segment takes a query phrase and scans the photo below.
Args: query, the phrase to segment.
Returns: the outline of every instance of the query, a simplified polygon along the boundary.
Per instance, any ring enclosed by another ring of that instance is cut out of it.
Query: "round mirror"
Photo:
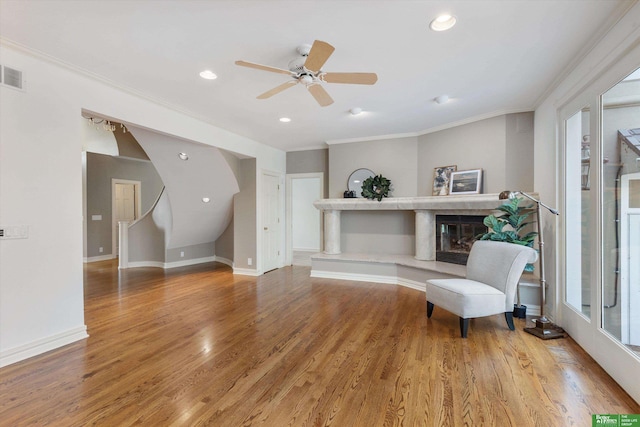
[[[362,184],[367,178],[375,176],[374,172],[370,170],[365,168],[355,170],[349,177],[348,182],[348,191],[354,191],[357,198],[362,198],[361,191],[362,193]]]

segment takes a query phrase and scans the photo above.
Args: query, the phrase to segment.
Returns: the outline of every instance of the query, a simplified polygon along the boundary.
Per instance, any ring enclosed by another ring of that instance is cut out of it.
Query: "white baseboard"
[[[158,261],[139,261],[137,262],[129,262],[127,268],[150,267],[161,268],[165,268],[166,263]]]
[[[234,266],[233,270],[233,274],[252,276],[256,277],[261,275],[262,273],[259,271],[254,269],[236,268]]]
[[[350,273],[316,270],[311,270],[310,277],[345,280],[358,281],[370,282],[388,284],[399,284],[397,278],[393,276],[368,275],[366,274]]]
[[[83,262],[86,263],[96,262],[101,261],[109,260],[117,258],[117,256],[112,254],[108,254],[106,255],[97,256],[91,257],[87,257],[83,258]]]
[[[223,257],[215,256],[215,261],[218,262],[222,263],[232,268],[233,268],[234,264],[235,263],[231,260]]]
[[[31,342],[27,344],[4,351],[0,352],[0,368],[52,350],[85,338],[89,336],[86,331],[86,325]]]
[[[422,292],[426,292],[426,282],[420,282],[399,277],[398,276],[397,283],[398,285],[406,287],[417,290]]]
[[[167,269],[198,264],[202,263],[218,261],[226,264],[226,262],[222,261],[214,256],[207,257],[171,262],[166,263],[159,261],[147,261],[129,262],[127,268],[148,267],[153,267]]]
[[[217,261],[215,256],[206,257],[193,259],[177,261],[166,263],[164,263],[164,268],[167,269],[204,263]]]

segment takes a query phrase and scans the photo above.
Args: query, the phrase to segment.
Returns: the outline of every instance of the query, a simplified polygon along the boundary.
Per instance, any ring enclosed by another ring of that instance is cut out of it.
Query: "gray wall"
[[[376,254],[409,255],[415,254],[415,213],[408,211],[343,211],[341,215],[341,250],[345,253],[361,253]]]
[[[257,194],[256,185],[256,159],[242,159],[238,161],[238,183],[241,191],[234,196],[234,240],[233,247],[234,255],[233,259],[235,268],[246,269],[256,269],[256,256],[257,240],[256,235],[257,205],[256,198]],[[247,261],[248,257],[252,259],[253,265],[249,266]]]
[[[457,165],[457,170],[483,169],[483,193],[497,193],[504,190],[505,174],[506,116],[500,116],[424,135],[419,137],[418,152],[418,196],[432,196],[433,169],[440,166]]]
[[[329,197],[329,149],[317,149],[315,150],[309,150],[289,152],[286,153],[286,174],[303,173],[324,173],[324,197]]]
[[[166,250],[166,262],[170,263],[196,259],[212,257],[215,252],[215,242],[209,242],[207,243],[197,244],[183,247],[171,248]],[[182,252],[184,255],[180,256]]]
[[[150,209],[162,190],[163,184],[153,165],[147,161],[135,160],[92,153],[87,153],[87,252],[84,256],[88,258],[112,254],[112,203],[111,182],[112,178],[141,181],[141,207],[143,215]],[[92,215],[102,215],[102,220],[98,221],[91,220]],[[103,252],[99,253],[99,247],[103,247]]]
[[[392,181],[392,191],[389,197],[407,197],[416,196],[417,192],[416,184],[418,180],[417,176],[418,162],[416,157],[417,145],[417,138],[413,137],[330,145],[329,150],[329,198],[342,198],[344,192],[347,188],[347,182],[350,175],[355,169],[366,168],[371,170],[376,174],[381,174]]]
[[[526,113],[510,114],[506,116],[505,177],[504,187],[499,191],[506,190],[512,190],[533,191],[534,173],[534,112],[528,112]],[[552,168],[556,165],[548,165]]]
[[[415,137],[330,145],[329,150],[329,198],[341,198],[346,187],[348,177],[354,169],[365,167],[392,180],[394,190],[390,197],[432,196],[433,169],[440,166],[457,165],[458,170],[483,169],[483,193],[497,193],[506,190],[533,190],[533,112],[523,113],[503,115],[432,133]],[[415,218],[413,212],[354,212],[344,211],[341,220],[341,248],[344,253],[353,252],[403,254],[413,254],[415,250],[414,224]]]

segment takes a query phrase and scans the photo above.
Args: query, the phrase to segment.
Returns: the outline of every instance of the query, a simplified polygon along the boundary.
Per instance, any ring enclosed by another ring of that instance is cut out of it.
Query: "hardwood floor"
[[[50,425],[59,426],[187,426],[198,425],[225,426],[472,426],[590,426],[592,414],[640,413],[640,407],[571,339],[543,341],[523,331],[524,320],[516,319],[516,332],[509,331],[502,315],[472,320],[468,339],[460,339],[458,318],[436,307],[432,319],[426,319],[424,293],[398,286],[309,278],[309,267],[286,267],[257,278],[232,275],[229,267],[214,263],[168,270],[145,268],[119,271],[112,260],[86,265],[85,278],[86,321],[90,338],[0,370],[0,426]]]

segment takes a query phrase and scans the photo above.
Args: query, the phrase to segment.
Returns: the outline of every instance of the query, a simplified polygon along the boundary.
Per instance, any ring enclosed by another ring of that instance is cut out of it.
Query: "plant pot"
[[[522,319],[526,318],[526,310],[527,306],[526,305],[522,305],[518,306],[519,305],[514,304],[513,317],[518,318],[522,318]]]

